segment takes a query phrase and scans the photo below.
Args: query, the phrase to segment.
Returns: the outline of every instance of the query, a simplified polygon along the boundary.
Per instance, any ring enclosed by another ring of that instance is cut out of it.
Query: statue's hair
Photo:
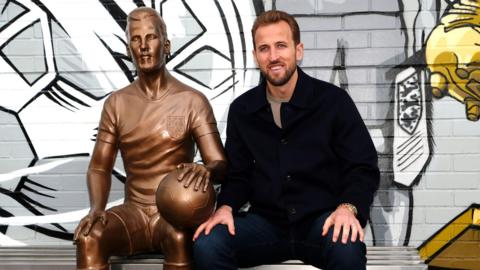
[[[130,39],[129,26],[130,22],[135,21],[140,21],[144,19],[149,17],[153,17],[156,18],[157,23],[156,25],[158,28],[160,34],[166,39],[168,39],[167,34],[167,30],[166,25],[164,21],[160,15],[155,9],[147,7],[140,7],[135,9],[128,14],[127,21],[127,25],[125,31],[127,39],[128,40]]]

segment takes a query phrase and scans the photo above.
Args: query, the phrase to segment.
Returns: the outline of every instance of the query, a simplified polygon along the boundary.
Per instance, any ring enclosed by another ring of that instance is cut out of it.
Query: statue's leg
[[[100,222],[96,222],[88,236],[81,235],[76,243],[77,249],[77,269],[80,270],[86,269],[91,270],[109,270],[108,258],[113,255],[118,255],[122,256],[131,254],[144,246],[150,246],[150,241],[135,241],[147,238],[144,236],[137,240],[138,235],[144,233],[138,233],[148,229],[145,215],[138,209],[127,204],[123,204],[107,210],[107,222],[105,226]]]
[[[158,216],[156,222],[153,232],[154,232],[153,243],[157,249],[160,249],[163,253],[165,257],[163,270],[193,270],[192,249],[192,232],[189,230],[183,230],[175,228],[160,216]]]

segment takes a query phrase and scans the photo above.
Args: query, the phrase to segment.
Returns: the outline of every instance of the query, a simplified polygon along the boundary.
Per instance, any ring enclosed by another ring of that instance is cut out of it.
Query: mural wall
[[[164,17],[173,49],[166,67],[180,80],[202,91],[211,101],[223,136],[228,105],[237,96],[255,85],[260,78],[252,57],[251,25],[258,13],[269,9],[281,9],[293,14],[299,22],[306,50],[304,59],[300,64],[306,72],[320,79],[337,84],[352,96],[368,127],[380,157],[382,176],[380,189],[377,193],[367,231],[367,242],[372,245],[419,245],[453,217],[480,198],[480,124],[479,48],[480,2],[473,0],[450,1],[438,0],[211,0],[0,0],[0,246],[71,244],[72,233],[78,221],[89,210],[85,175],[103,102],[111,92],[131,82],[137,76],[127,55],[124,33],[126,13],[139,5],[156,8]],[[113,173],[114,180],[108,205],[114,205],[122,201],[124,173],[120,159]]]

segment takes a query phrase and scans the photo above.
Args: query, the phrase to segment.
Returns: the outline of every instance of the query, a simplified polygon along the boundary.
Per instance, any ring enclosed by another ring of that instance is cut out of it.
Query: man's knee
[[[350,269],[354,270],[361,269],[365,269],[366,265],[366,248],[364,243],[360,241],[352,242],[349,240],[345,245],[339,241],[330,245],[328,253],[326,257],[328,269]]]
[[[217,225],[212,229],[208,235],[201,233],[194,243],[194,250],[203,252],[220,248],[226,248],[228,240],[231,236],[229,234],[227,227],[223,225]]]
[[[365,269],[366,261],[366,245],[358,239],[354,242],[351,241],[351,231],[348,237],[346,243],[342,243],[343,230],[340,231],[339,236],[336,242],[333,242],[333,235],[334,227],[330,228],[326,236],[322,236],[324,220],[329,213],[319,218],[314,225],[307,239],[307,243],[309,247],[307,253],[307,261],[313,265],[330,269],[350,269],[354,270],[359,269]],[[318,254],[322,254],[322,256],[318,256]]]
[[[220,262],[224,257],[233,254],[229,246],[229,238],[231,238],[225,225],[216,225],[208,235],[202,234],[195,240],[193,247],[194,255],[194,259],[197,266],[201,269],[214,269],[213,265],[217,262]]]

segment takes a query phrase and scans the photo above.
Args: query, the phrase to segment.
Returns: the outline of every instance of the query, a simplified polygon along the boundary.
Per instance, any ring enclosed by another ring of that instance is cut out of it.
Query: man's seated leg
[[[101,270],[105,270],[109,269],[108,258],[113,255],[130,255],[136,251],[148,250],[151,245],[151,240],[146,237],[145,233],[147,226],[146,216],[137,208],[127,204],[123,204],[107,210],[107,222],[104,226],[101,221],[96,222],[89,234],[85,236],[81,234],[76,244],[77,248],[77,269]]]
[[[305,240],[297,242],[299,243],[296,249],[301,260],[316,267],[332,270],[337,270],[344,269],[355,270],[366,269],[366,245],[357,238],[356,242],[351,242],[351,235],[349,235],[347,243],[343,244],[341,241],[342,232],[341,230],[339,238],[336,243],[332,241],[333,235],[333,227],[330,228],[326,237],[322,236],[323,226],[330,212],[328,212],[315,219],[308,228],[297,227],[296,233],[303,236],[299,237]],[[302,232],[308,232],[305,234]]]
[[[263,264],[276,263],[286,260],[291,259],[288,231],[284,230],[273,225],[263,218],[254,214],[245,214],[247,215],[234,218],[235,228],[235,236],[230,235],[225,225],[218,225],[213,228],[209,235],[201,234],[198,239],[194,242],[194,257],[197,270],[226,269],[236,269],[239,267],[249,267]]]

